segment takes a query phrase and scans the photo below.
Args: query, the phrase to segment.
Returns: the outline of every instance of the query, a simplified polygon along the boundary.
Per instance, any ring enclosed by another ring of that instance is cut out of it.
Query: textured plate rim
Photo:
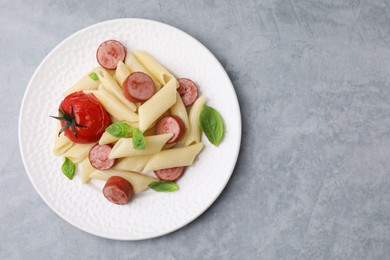
[[[56,213],[59,217],[78,229],[90,234],[107,239],[127,241],[131,241],[144,240],[159,237],[171,233],[180,229],[192,222],[205,212],[216,201],[223,191],[231,177],[237,162],[241,146],[242,130],[242,122],[240,108],[237,95],[233,85],[226,71],[218,60],[208,48],[203,45],[200,41],[187,33],[175,27],[168,24],[153,20],[140,18],[122,18],[118,19],[115,19],[99,22],[86,27],[70,35],[53,48],[45,57],[38,66],[34,72],[25,90],[21,104],[18,120],[18,137],[19,149],[25,170],[35,190],[50,209]],[[226,178],[224,183],[220,188],[215,197],[211,199],[209,204],[205,206],[203,210],[196,214],[186,222],[170,230],[163,232],[147,236],[127,238],[106,235],[88,230],[80,226],[75,222],[69,219],[64,218],[45,198],[37,187],[28,168],[24,154],[23,145],[21,141],[21,136],[22,132],[21,125],[21,121],[23,114],[26,98],[31,90],[31,86],[38,72],[45,63],[57,49],[60,49],[63,45],[74,37],[92,28],[101,26],[105,24],[121,22],[135,22],[135,21],[158,24],[160,26],[164,26],[178,33],[183,34],[199,44],[203,51],[208,53],[210,56],[222,70],[229,83],[233,91],[235,99],[233,100],[239,122],[238,127],[238,137],[235,145],[236,149],[235,157],[234,161],[232,161],[229,174],[226,174]]]

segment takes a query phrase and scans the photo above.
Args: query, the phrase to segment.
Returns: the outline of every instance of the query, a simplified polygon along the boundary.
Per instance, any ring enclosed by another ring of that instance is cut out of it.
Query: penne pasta
[[[183,122],[186,128],[185,132],[183,136],[180,140],[179,143],[184,143],[187,135],[189,131],[190,127],[187,111],[185,106],[183,102],[179,93],[177,91],[176,96],[176,102],[170,109],[171,114],[174,115],[178,116]]]
[[[176,103],[176,87],[175,85],[176,79],[172,79],[168,84],[138,108],[139,116],[139,129],[144,132],[165,112]]]
[[[201,131],[199,123],[199,118],[201,111],[203,107],[206,102],[206,99],[203,95],[196,100],[191,109],[189,114],[189,118],[190,128],[186,137],[185,142],[184,142],[186,147],[194,143],[199,143],[201,140]]]
[[[140,172],[141,172],[148,160],[150,159],[151,155],[146,155],[142,156],[135,156],[123,158],[118,160],[118,161],[113,168],[117,170]]]
[[[78,91],[91,90],[96,90],[100,83],[100,81],[99,79],[95,80],[91,78],[90,74],[92,73],[96,73],[97,69],[97,67],[90,72],[85,75],[74,85],[68,89],[64,92],[63,93],[64,96],[66,96],[70,94]]]
[[[58,134],[61,128],[61,126],[60,122],[58,122],[57,127],[57,129],[54,143],[53,152],[55,155],[59,155],[65,152],[72,147],[74,143],[67,138],[63,132],[59,137]]]
[[[79,170],[81,174],[81,180],[83,184],[88,183],[90,179],[90,175],[93,171],[97,170],[90,164],[89,158],[87,157],[80,163]]]
[[[63,154],[66,157],[70,159],[73,163],[77,163],[82,161],[83,160],[87,157],[90,150],[95,144],[96,143],[92,143],[88,144],[75,144],[67,151]]]
[[[105,131],[99,140],[99,145],[101,145],[113,143],[119,140],[121,138],[116,137],[112,135],[106,131]]]
[[[121,85],[122,87],[123,83],[130,74],[130,71],[122,61],[121,60],[118,64],[116,71],[116,78],[119,84],[120,87]]]
[[[130,110],[126,107],[110,93],[104,89],[102,87],[101,89],[92,91],[90,91],[99,101],[108,113],[112,116],[121,121],[136,122],[138,121],[138,115],[134,112]]]
[[[203,148],[201,126],[212,145],[218,145],[223,137],[223,123],[219,113],[212,108],[205,106],[206,98],[202,96],[195,100],[198,95],[197,88],[191,80],[185,78],[179,79],[185,93],[177,92],[180,84],[174,75],[148,52],[142,50],[131,52],[118,40],[106,40],[98,46],[95,57],[101,66],[93,69],[63,93],[65,97],[60,106],[66,112],[59,111],[59,116],[54,118],[66,121],[67,126],[71,126],[74,136],[63,134],[55,137],[53,150],[54,154],[63,156],[66,160],[62,167],[64,174],[71,179],[73,174],[73,167],[75,166],[83,184],[89,183],[91,179],[109,181],[102,190],[108,201],[121,205],[128,203],[132,197],[131,189],[136,193],[144,191],[149,187],[158,192],[171,192],[179,190],[179,186],[174,183],[183,173],[185,167],[193,164]],[[61,129],[61,123],[57,123],[57,134]],[[98,140],[98,145],[87,141]],[[125,179],[110,178],[116,175]],[[79,95],[68,95],[77,91]],[[198,121],[202,113],[202,124]],[[89,98],[81,93],[90,94]]]
[[[193,145],[185,147],[179,148],[175,148],[164,150],[157,154],[153,155],[147,163],[144,168],[144,172],[147,172],[161,169],[165,169],[175,167],[188,166],[192,164],[194,160],[201,150],[203,146],[203,143],[198,143]]]
[[[90,177],[94,179],[98,179],[106,181],[109,178],[113,176],[119,176],[125,179],[131,183],[133,187],[135,193],[141,192],[147,189],[149,184],[153,182],[158,181],[158,179],[152,177],[147,175],[141,174],[134,172],[128,172],[115,170],[111,170],[101,171],[97,170],[93,172],[92,172],[90,176]]]
[[[124,106],[133,112],[137,109],[136,105],[125,98],[122,92],[122,89],[110,74],[104,69],[97,69],[97,74],[101,82],[104,89],[109,92],[113,95],[120,101],[122,102]]]
[[[132,138],[123,138],[119,139],[112,149],[109,155],[110,159],[127,157],[132,156],[149,155],[158,153],[162,148],[165,144],[173,135],[171,132],[166,134],[150,136],[145,137],[146,147],[145,149],[139,150],[133,148]]]
[[[161,83],[157,80],[156,80],[154,76],[152,76],[148,70],[140,63],[137,60],[131,52],[127,52],[127,54],[125,60],[125,64],[132,74],[132,72],[142,72],[150,76],[152,79],[154,83],[156,88],[156,92],[160,90],[161,86]]]
[[[145,51],[135,51],[134,54],[135,58],[155,77],[162,85],[166,85],[167,83],[173,79],[177,80],[176,79],[167,69],[158,62],[155,58]],[[177,87],[180,87],[176,80]]]

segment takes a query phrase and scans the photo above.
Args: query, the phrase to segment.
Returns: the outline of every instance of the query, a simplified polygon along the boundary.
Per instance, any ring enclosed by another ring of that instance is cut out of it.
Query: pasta
[[[182,119],[183,122],[186,128],[186,130],[184,136],[181,140],[182,144],[186,138],[186,137],[188,134],[190,127],[187,111],[181,98],[181,97],[177,91],[176,96],[176,102],[170,109],[171,114],[174,115],[175,115]]]
[[[144,51],[136,51],[135,50],[134,55],[139,62],[146,68],[162,85],[166,85],[167,83],[173,79],[177,80],[176,79],[170,72],[155,59],[148,53]],[[178,88],[178,84],[176,80],[176,84]]]
[[[73,162],[76,163],[80,162],[86,158],[90,150],[95,144],[96,143],[91,143],[89,144],[74,144],[69,150],[64,153],[64,156],[68,158]]]
[[[139,63],[132,53],[128,52],[125,59],[125,64],[131,72],[142,72],[150,76],[155,84],[156,92],[160,90],[161,86],[161,83],[157,80],[150,73],[143,65]]]
[[[119,159],[115,166],[113,168],[117,170],[129,171],[140,172],[142,171],[145,165],[150,158],[152,156],[148,155],[143,155],[145,156],[135,156]]]
[[[146,148],[142,150],[138,150],[133,147],[132,138],[122,138],[116,143],[112,149],[111,153],[109,154],[109,158],[112,159],[126,157],[130,156],[149,155],[154,154],[159,152],[168,140],[172,137],[172,133],[168,133],[166,134],[150,136],[145,137],[146,144]]]
[[[185,78],[179,78],[181,88],[178,93],[179,83],[173,74],[148,53],[144,51],[126,52],[126,48],[118,40],[108,40],[100,44],[96,56],[101,67],[96,68],[84,76],[73,86],[64,92],[65,97],[60,106],[59,116],[54,118],[65,121],[67,126],[66,133],[55,137],[53,150],[54,154],[66,157],[61,169],[66,177],[72,179],[77,168],[84,185],[92,179],[107,181],[103,189],[104,196],[113,203],[122,205],[127,203],[135,193],[142,192],[149,187],[156,191],[175,191],[179,189],[175,181],[185,172],[183,167],[192,165],[204,146],[201,139],[200,116],[203,131],[212,144],[218,145],[223,137],[223,122],[218,112],[205,104],[207,99],[203,96],[198,98],[198,88],[192,80]],[[130,75],[136,72],[131,77],[131,83],[122,88],[123,84]],[[57,132],[61,130],[61,124],[57,123]],[[152,171],[159,179],[149,176]]]
[[[158,92],[151,98],[141,105],[138,110],[139,114],[139,129],[143,132],[147,130],[157,119],[173,105],[176,103],[176,87],[175,85],[176,79],[172,79],[167,85]]]
[[[199,123],[199,118],[201,110],[206,102],[206,98],[204,96],[200,96],[195,102],[192,107],[190,111],[189,116],[190,129],[187,135],[185,140],[185,144],[186,146],[190,145],[194,143],[199,143],[201,139],[201,131]]]
[[[57,129],[54,143],[53,152],[55,155],[59,155],[65,152],[72,147],[74,143],[67,138],[64,133],[63,133],[58,136],[58,132],[59,132],[61,128],[61,124],[59,122],[57,125]]]
[[[92,76],[88,76],[92,73],[96,73],[96,70],[98,69],[93,69],[93,70],[85,75],[74,85],[68,89],[64,92],[63,93],[64,96],[66,96],[74,92],[86,90],[92,90],[97,89],[100,83],[100,81],[99,79],[95,80],[90,77]]]
[[[144,172],[147,172],[162,169],[184,166],[188,166],[192,164],[195,158],[199,153],[203,147],[203,143],[198,143],[193,145],[185,147],[179,148],[175,148],[162,151],[160,153],[153,155],[147,163],[144,168]]]
[[[120,121],[136,122],[139,120],[137,114],[128,109],[118,100],[110,93],[105,90],[106,89],[101,88],[101,89],[88,92],[91,93],[99,100],[102,105],[107,111],[110,114]]]
[[[147,189],[149,184],[155,181],[158,181],[158,179],[152,177],[147,175],[141,174],[134,172],[128,172],[115,170],[111,170],[101,171],[97,170],[93,172],[92,172],[90,176],[90,177],[94,179],[107,180],[109,177],[114,176],[119,176],[125,179],[131,183],[134,189],[135,194],[136,193],[141,192]]]
[[[122,61],[121,60],[118,64],[116,71],[116,78],[119,84],[120,87],[121,85],[122,87],[123,83],[130,74],[130,71]]]
[[[111,75],[105,70],[103,69],[97,69],[97,74],[102,84],[103,88],[112,94],[119,100],[123,103],[125,107],[134,112],[137,108],[135,104],[131,102],[127,99],[124,96],[121,88]]]
[[[113,143],[119,140],[121,138],[116,137],[112,135],[106,131],[105,131],[101,137],[99,141],[99,145],[108,144]]]
[[[85,158],[80,164],[79,170],[81,173],[81,180],[83,184],[88,183],[90,179],[90,174],[94,171],[96,170],[91,164],[89,160],[89,158]]]

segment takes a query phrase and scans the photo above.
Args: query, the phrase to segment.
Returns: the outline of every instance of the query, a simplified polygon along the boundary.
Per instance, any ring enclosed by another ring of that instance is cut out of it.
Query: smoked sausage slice
[[[107,145],[103,145],[95,144],[91,149],[89,153],[89,160],[91,164],[95,169],[100,170],[105,170],[109,169],[114,165],[115,161],[115,159],[109,159],[108,156],[112,150],[111,146]]]
[[[177,116],[172,115],[170,116],[165,116],[163,117],[157,122],[156,127],[156,134],[158,135],[168,133],[173,133],[173,137],[172,138],[168,140],[167,144],[170,144],[178,141],[183,135],[185,131],[185,126],[182,120],[182,119]]]
[[[103,193],[106,198],[110,201],[116,204],[121,205],[127,204],[132,198],[134,194],[133,187],[130,182],[123,178],[118,176],[111,176],[107,181],[103,189]]]
[[[113,40],[108,40],[104,42],[98,47],[96,54],[96,57],[98,62],[103,68],[111,70],[116,69],[119,61],[124,61],[124,60],[126,56],[126,52],[125,48],[119,41]]]
[[[196,100],[198,96],[198,89],[195,83],[191,80],[187,78],[180,78],[178,79],[179,87],[177,90],[179,93],[182,99],[184,104],[186,107],[192,105]]]
[[[123,93],[125,97],[129,100],[133,102],[143,102],[147,100],[153,96],[155,92],[155,86],[152,78],[148,75],[142,72],[133,72],[127,77],[123,83],[122,88]]]
[[[154,171],[154,172],[159,179],[165,181],[175,181],[181,177],[183,175],[184,171],[184,167],[174,167],[172,168],[162,169]]]

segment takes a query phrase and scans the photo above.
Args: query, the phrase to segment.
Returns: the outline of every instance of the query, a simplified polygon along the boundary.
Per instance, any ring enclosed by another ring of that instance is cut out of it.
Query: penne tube
[[[138,51],[133,52],[133,53],[136,59],[156,78],[162,85],[166,85],[167,83],[173,79],[177,80],[176,79],[167,69],[158,62],[155,58],[145,51],[138,50],[140,51]],[[179,86],[178,82],[176,80],[176,85],[177,89]]]
[[[178,116],[183,122],[185,126],[186,127],[185,132],[181,139],[178,142],[184,144],[190,128],[189,120],[186,108],[179,93],[177,91],[176,96],[176,102],[170,109],[171,114],[174,115]]]
[[[90,176],[90,177],[94,179],[98,179],[106,181],[109,178],[113,176],[119,176],[125,179],[131,183],[133,187],[135,193],[141,192],[147,189],[149,184],[153,182],[158,181],[159,180],[150,176],[134,172],[129,172],[114,170],[109,170],[101,171],[97,170],[93,172],[92,172]]]
[[[175,85],[176,79],[172,79],[168,84],[138,108],[139,116],[139,129],[144,132],[165,112],[176,103],[176,87]]]
[[[77,163],[82,161],[83,160],[87,157],[90,150],[96,143],[92,143],[88,144],[75,144],[67,151],[63,154],[65,158],[66,157],[69,158],[73,163]]]
[[[129,109],[123,105],[123,103],[116,99],[113,95],[102,88],[98,90],[90,91],[100,102],[107,112],[112,116],[121,121],[137,122],[139,120],[137,114]]]
[[[117,81],[119,84],[119,86],[123,86],[123,83],[130,74],[130,71],[122,61],[121,60],[118,64],[116,71],[116,75]]]
[[[106,131],[105,131],[99,140],[99,145],[101,145],[113,143],[119,140],[121,138],[117,137],[116,137],[112,135]]]
[[[118,159],[118,161],[114,166],[113,168],[117,170],[128,171],[141,172],[143,169],[148,160],[150,159],[151,155],[145,155],[143,156],[137,156],[127,157],[120,159]]]
[[[91,164],[88,157],[81,162],[79,166],[79,170],[81,174],[81,180],[83,184],[88,183],[90,179],[90,174],[94,171],[96,170]]]
[[[203,95],[196,100],[191,109],[189,114],[189,118],[190,128],[186,137],[185,142],[184,142],[186,147],[194,143],[199,143],[201,140],[201,131],[199,122],[199,118],[201,111],[203,107],[206,102],[206,99]]]
[[[142,72],[150,76],[152,79],[154,83],[156,88],[156,92],[160,90],[161,88],[161,83],[153,76],[150,73],[142,64],[137,61],[137,60],[131,52],[127,52],[127,54],[125,60],[125,64],[132,74],[132,72]]]
[[[59,155],[65,152],[70,149],[73,145],[74,143],[66,137],[64,133],[58,136],[58,134],[61,128],[61,124],[62,123],[58,122],[56,130],[56,134],[54,143],[53,152],[55,155]]]
[[[193,145],[185,147],[179,148],[175,148],[164,150],[157,154],[153,155],[150,159],[146,164],[143,171],[148,172],[161,169],[165,169],[174,167],[178,167],[187,166],[191,165],[196,157],[199,153],[203,147],[203,143],[198,143]]]
[[[145,149],[139,150],[133,148],[132,138],[123,138],[119,139],[112,149],[109,155],[110,159],[120,158],[132,156],[149,155],[154,154],[159,152],[165,144],[173,135],[171,132],[166,134],[150,136],[145,137],[146,147]]]

